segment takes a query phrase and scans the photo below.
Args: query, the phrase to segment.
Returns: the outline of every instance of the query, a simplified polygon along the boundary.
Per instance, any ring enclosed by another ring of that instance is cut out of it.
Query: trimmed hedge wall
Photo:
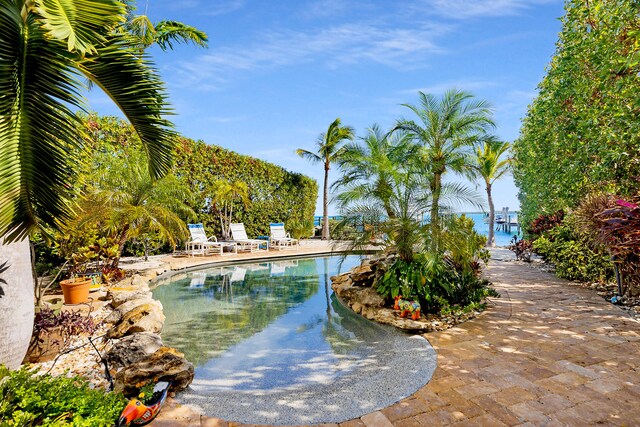
[[[539,94],[530,106],[522,126],[520,138],[514,144],[514,178],[520,191],[521,213],[520,218],[526,226],[539,215],[577,206],[584,197],[595,190],[626,196],[636,194],[640,172],[640,77],[640,2],[629,0],[567,0],[565,4],[566,14],[562,19],[563,26],[555,54],[539,87]]]
[[[195,141],[182,137],[177,144],[174,172],[179,178],[183,179],[194,192],[196,203],[194,209],[205,226],[208,234],[220,235],[220,223],[216,214],[208,211],[208,204],[204,190],[214,181],[221,178],[233,181],[240,180],[248,183],[250,203],[246,207],[241,204],[235,205],[233,221],[244,223],[248,235],[251,239],[261,235],[269,235],[269,222],[284,222],[287,230],[293,235],[305,237],[311,236],[313,232],[313,222],[318,190],[316,181],[302,174],[290,172],[279,166],[248,156],[239,154],[214,145],[209,145],[202,141]]]
[[[269,222],[284,222],[287,231],[296,237],[308,237],[312,235],[315,208],[318,192],[318,186],[315,180],[299,173],[290,172],[279,166],[248,156],[242,155],[215,145],[178,136],[176,142],[176,153],[172,172],[190,188],[193,197],[187,202],[197,214],[197,221],[204,223],[208,235],[220,236],[220,222],[216,212],[209,212],[209,205],[205,191],[216,179],[224,178],[232,181],[241,180],[248,184],[250,202],[246,207],[240,203],[234,206],[233,222],[244,222],[248,237],[253,238],[260,235],[269,235]],[[104,117],[92,115],[82,117],[85,127],[86,144],[89,150],[88,155],[99,151],[112,153],[119,156],[127,156],[130,150],[141,150],[140,140],[129,123],[115,117]],[[100,166],[88,161],[79,174],[90,174],[92,169]]]

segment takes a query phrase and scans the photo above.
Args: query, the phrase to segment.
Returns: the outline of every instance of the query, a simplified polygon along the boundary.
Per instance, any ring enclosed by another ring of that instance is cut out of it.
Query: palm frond
[[[171,113],[164,87],[146,54],[137,55],[124,36],[112,35],[107,46],[99,48],[99,56],[82,61],[79,65],[80,70],[109,96],[115,102],[131,123],[141,139],[149,160],[149,170],[154,179],[162,176],[171,168],[173,147],[175,143],[175,133],[170,122],[162,117]]]
[[[83,108],[83,101],[79,94],[82,87],[77,75],[73,74],[73,56],[67,53],[65,44],[61,41],[51,40],[42,28],[40,19],[35,13],[28,13],[24,22],[17,7],[4,3],[0,9],[0,76],[0,139],[0,235],[7,233],[7,240],[21,239],[40,223],[55,224],[57,219],[67,217],[66,202],[69,190],[66,184],[73,175],[68,165],[79,160],[72,157],[80,145],[81,132],[79,122],[70,107]]]
[[[175,21],[161,21],[155,25],[155,35],[154,40],[162,50],[173,49],[173,43],[192,43],[197,46],[203,47],[207,47],[208,43],[208,37],[206,33],[194,27]]]
[[[125,9],[123,4],[116,0],[36,0],[34,11],[42,18],[42,28],[47,31],[47,36],[67,44],[67,51],[72,52],[78,52],[82,55],[96,53],[96,46],[104,43],[106,35],[118,24],[124,21],[124,15]]]

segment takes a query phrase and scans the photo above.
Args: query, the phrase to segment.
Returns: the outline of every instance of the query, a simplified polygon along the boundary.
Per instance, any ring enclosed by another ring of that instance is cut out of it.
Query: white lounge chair
[[[270,243],[271,247],[279,250],[284,249],[299,249],[299,243],[298,239],[291,238],[289,233],[286,233],[284,223],[271,223],[270,226]]]
[[[269,245],[267,240],[253,239],[248,239],[243,223],[231,223],[230,226],[233,241],[237,246],[237,250],[247,250],[251,252],[256,252],[260,250],[264,247],[264,250],[268,250]]]
[[[228,242],[218,242],[215,236],[207,237],[202,223],[197,224],[187,224],[191,235],[191,240],[185,243],[185,252],[190,255],[207,255],[213,252],[223,255],[224,251],[224,247],[232,247],[233,253],[237,253],[237,248],[232,244]]]

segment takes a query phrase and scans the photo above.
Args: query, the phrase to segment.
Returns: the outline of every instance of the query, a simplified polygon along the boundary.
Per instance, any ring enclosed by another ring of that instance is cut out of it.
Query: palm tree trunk
[[[329,230],[328,213],[328,181],[329,167],[327,163],[325,166],[324,182],[323,205],[323,223],[322,236],[322,240],[329,240],[330,236]]]
[[[118,244],[118,251],[116,257],[113,262],[112,267],[114,268],[118,268],[120,258],[121,258],[124,247],[127,240],[127,234],[130,227],[130,225],[129,224],[125,224],[121,233],[120,236]]]
[[[490,183],[487,183],[486,188],[488,198],[489,212],[489,228],[487,241],[486,246],[489,247],[494,247],[495,245],[494,229],[495,219],[495,210],[493,201],[492,196],[492,187]]]
[[[441,192],[441,183],[442,175],[437,173],[433,175],[432,187],[432,205],[430,211],[430,216],[432,236],[432,250],[437,252],[440,247],[440,228],[438,212],[439,212],[439,200]]]
[[[28,239],[6,245],[0,238],[0,265],[6,262],[8,269],[0,276],[6,283],[0,282],[2,292],[0,298],[0,353],[0,364],[4,364],[10,369],[18,369],[27,351],[33,328],[34,314],[34,278],[32,273],[30,249]]]

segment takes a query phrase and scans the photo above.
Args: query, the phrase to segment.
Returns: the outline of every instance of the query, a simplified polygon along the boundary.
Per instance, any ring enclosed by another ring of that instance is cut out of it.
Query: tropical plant
[[[172,50],[174,43],[186,44],[191,43],[197,46],[203,47],[207,47],[208,37],[206,33],[196,28],[180,22],[169,20],[163,20],[154,24],[150,20],[147,15],[147,7],[145,6],[145,15],[135,15],[133,6],[130,1],[126,1],[128,13],[126,22],[122,25],[122,29],[134,38],[134,43],[142,51],[155,44],[159,46],[163,51]]]
[[[443,190],[442,178],[449,171],[463,172],[465,163],[465,153],[470,145],[494,125],[492,119],[492,109],[488,101],[478,100],[470,93],[454,89],[446,91],[439,99],[435,95],[419,92],[419,105],[403,104],[417,116],[418,121],[400,119],[393,130],[402,130],[420,146],[417,157],[423,165],[423,174],[428,177],[428,184],[432,199],[430,211],[430,220],[432,232],[432,249],[439,250],[441,246],[439,213],[440,209],[440,201]]]
[[[375,124],[367,130],[367,135],[345,145],[342,153],[338,161],[341,177],[332,185],[332,189],[344,189],[336,197],[340,208],[346,206],[355,200],[361,199],[366,195],[374,195],[382,204],[388,217],[392,218],[396,215],[390,201],[393,196],[394,175],[399,174],[399,166],[404,164],[408,159],[409,152],[406,145],[406,139],[399,133],[395,133],[395,140],[392,135],[383,132],[378,125]]]
[[[632,297],[640,296],[640,204],[640,196],[631,201],[621,199],[617,200],[616,206],[602,212],[598,216],[602,223],[601,228],[601,233],[602,238],[613,257],[621,273],[622,279],[625,283],[624,295]]]
[[[313,163],[323,162],[324,170],[323,201],[323,216],[322,239],[327,241],[330,237],[328,215],[328,207],[329,203],[328,196],[328,177],[331,164],[337,162],[345,150],[340,145],[346,140],[352,140],[354,137],[354,130],[350,127],[341,125],[341,120],[337,117],[329,126],[326,132],[321,134],[316,141],[317,151],[316,153],[303,149],[297,149],[296,153],[300,156],[307,159]]]
[[[187,233],[185,221],[192,218],[196,215],[187,203],[191,195],[188,188],[173,175],[168,175],[158,180],[152,180],[141,152],[131,150],[126,157],[115,157],[109,154],[99,154],[97,163],[103,165],[96,172],[92,180],[79,203],[81,212],[73,223],[75,227],[90,224],[98,224],[103,233],[114,239],[117,245],[117,252],[108,267],[117,268],[125,243],[133,238],[139,238],[145,234],[154,233],[161,239],[174,246],[178,240],[186,239]]]
[[[48,226],[55,228],[71,215],[67,203],[73,191],[74,165],[83,161],[81,130],[75,110],[84,110],[85,103],[81,94],[87,79],[102,89],[117,105],[136,130],[148,155],[150,175],[155,178],[162,176],[171,167],[173,140],[172,124],[162,117],[169,111],[164,88],[147,55],[136,51],[128,37],[115,31],[125,20],[125,9],[122,3],[110,0],[60,0],[53,2],[37,0],[18,0],[0,3],[0,118],[0,259],[11,258],[11,268],[7,275],[12,278],[11,292],[0,304],[1,329],[0,340],[5,344],[0,352],[0,362],[16,368],[24,356],[32,328],[33,316],[33,275],[30,267],[31,251],[25,239],[31,231]]]
[[[486,189],[489,212],[489,216],[488,220],[490,225],[486,245],[491,247],[495,246],[494,230],[492,225],[495,224],[495,208],[492,195],[492,187],[495,181],[506,175],[510,171],[511,159],[503,157],[511,147],[510,143],[503,141],[492,135],[487,135],[480,140],[475,146],[473,152],[470,156],[467,168],[467,172],[471,179],[477,178],[482,179]]]
[[[0,424],[10,426],[35,426],[39,425],[58,426],[86,426],[105,427],[112,426],[127,402],[121,394],[112,392],[108,393],[92,388],[87,381],[79,377],[53,377],[49,375],[36,375],[25,368],[11,373],[4,367],[0,365]]]
[[[249,187],[245,182],[237,180],[232,182],[224,179],[220,179],[213,182],[210,187],[208,192],[211,202],[211,210],[217,213],[219,218],[222,232],[222,236],[225,241],[231,239],[230,226],[233,217],[234,205],[240,203],[247,206],[250,201],[249,196]]]

